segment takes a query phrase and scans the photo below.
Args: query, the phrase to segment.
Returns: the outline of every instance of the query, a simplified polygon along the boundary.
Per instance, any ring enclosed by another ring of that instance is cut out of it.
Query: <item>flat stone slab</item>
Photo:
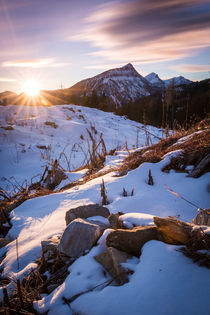
[[[67,211],[65,216],[66,224],[67,225],[74,220],[78,218],[83,218],[85,219],[89,217],[97,216],[101,216],[107,218],[110,214],[109,210],[107,208],[97,204],[89,204],[91,205],[80,206],[76,208],[73,208]]]
[[[73,258],[77,258],[84,254],[91,249],[94,244],[95,244],[101,235],[101,228],[96,224],[80,218],[78,218],[71,222],[66,228],[62,236],[59,244],[58,249],[60,253]]]

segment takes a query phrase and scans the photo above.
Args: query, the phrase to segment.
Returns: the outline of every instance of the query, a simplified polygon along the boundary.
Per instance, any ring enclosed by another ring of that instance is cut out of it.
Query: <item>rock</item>
[[[128,282],[128,278],[127,273],[128,275],[128,270],[121,266],[121,263],[126,262],[127,259],[133,257],[126,253],[118,250],[116,248],[110,247],[107,250],[94,257],[96,260],[98,262],[111,274],[120,285],[122,285]]]
[[[201,225],[210,226],[210,208],[206,209],[203,210],[199,209],[198,208],[198,212],[196,216],[192,221],[192,223],[196,224],[197,225]]]
[[[203,174],[209,171],[210,171],[210,154],[209,154],[205,156],[198,164],[194,169],[189,176],[190,177],[198,178],[199,177]]]
[[[44,254],[48,252],[49,251],[53,252],[56,256],[58,252],[58,249],[59,239],[55,238],[50,238],[52,239],[46,239],[48,240],[41,241],[42,250],[42,254]]]
[[[91,220],[91,218],[86,220],[89,222],[97,225],[100,227],[100,231],[102,235],[104,231],[108,228],[109,228],[109,225],[106,224],[100,221],[96,220]]]
[[[1,248],[5,246],[12,241],[6,238],[0,238],[0,248]]]
[[[123,228],[123,224],[121,220],[119,218],[119,214],[110,214],[108,218],[110,225],[111,228],[114,229],[121,229]]]
[[[108,247],[113,247],[126,252],[133,255],[138,256],[140,255],[142,246],[148,241],[153,240],[157,240],[159,239],[157,231],[157,228],[154,226],[146,226],[144,227],[137,227],[131,230],[127,230],[121,229],[111,232],[110,233],[107,237],[106,243]]]
[[[87,251],[89,251],[92,247],[97,241],[101,234],[101,231],[99,226],[95,224],[91,223],[86,220],[79,218],[71,222],[66,228],[61,238],[58,248],[59,252],[65,255],[73,258],[77,258],[83,254]]]
[[[94,216],[101,216],[107,218],[110,214],[109,210],[105,207],[101,206],[97,204],[89,204],[91,205],[80,206],[76,208],[73,208],[67,211],[65,216],[66,224],[67,225],[75,219],[80,218],[86,218]]]
[[[161,240],[167,243],[175,245],[180,245],[187,244],[190,240],[192,236],[192,225],[173,218],[172,217],[162,218],[158,217],[154,217],[154,223],[156,224],[158,231],[160,235],[160,240]]]

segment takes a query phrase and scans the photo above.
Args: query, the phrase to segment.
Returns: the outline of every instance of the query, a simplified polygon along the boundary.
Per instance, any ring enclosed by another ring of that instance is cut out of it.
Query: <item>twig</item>
[[[19,260],[18,247],[18,236],[16,239],[16,248],[17,260],[17,264],[18,272],[20,267],[19,264]]]
[[[168,191],[182,199],[193,206],[202,210],[205,212],[208,212],[206,210],[193,203],[180,195],[174,191],[169,187],[165,185]]]

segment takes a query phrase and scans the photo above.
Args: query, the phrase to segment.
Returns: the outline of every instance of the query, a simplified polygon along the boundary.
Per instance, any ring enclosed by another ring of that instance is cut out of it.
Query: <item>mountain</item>
[[[175,77],[165,80],[163,80],[163,81],[165,85],[165,87],[168,87],[173,81],[174,85],[178,86],[183,85],[188,85],[193,82],[187,79],[182,76],[177,76],[179,77]]]
[[[131,100],[135,100],[144,96],[150,95],[151,87],[148,81],[136,71],[134,67],[130,63],[122,67],[109,70],[102,73],[93,77],[79,82],[68,90],[75,94],[85,94],[90,95],[95,90],[99,96],[105,94],[108,98],[112,100],[114,104],[118,107],[120,107],[122,103],[127,103]]]
[[[0,95],[0,104],[13,103],[14,100],[16,99],[17,95],[16,93],[9,91],[3,91],[5,92],[1,92]]]
[[[161,88],[159,89],[164,89],[165,87],[164,81],[160,79],[158,75],[155,73],[153,72],[151,73],[146,76],[145,77],[146,81],[147,79],[149,83],[154,87]]]

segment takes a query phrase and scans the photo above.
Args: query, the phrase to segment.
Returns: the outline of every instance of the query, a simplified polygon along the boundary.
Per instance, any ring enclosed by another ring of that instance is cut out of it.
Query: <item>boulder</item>
[[[192,236],[192,225],[173,218],[172,217],[162,218],[158,217],[154,217],[154,222],[156,225],[160,236],[160,240],[170,244],[176,245],[180,245],[187,244],[190,240]]]
[[[0,238],[0,248],[1,248],[5,246],[12,241],[6,238]]]
[[[42,251],[43,254],[49,251],[51,251],[55,254],[59,253],[58,252],[58,249],[59,239],[55,238],[51,238],[43,241],[41,241]]]
[[[91,220],[91,218],[86,220],[89,222],[97,225],[100,227],[100,231],[102,235],[104,231],[108,228],[109,228],[109,225],[106,224],[100,221],[96,220]]]
[[[119,218],[119,214],[110,214],[108,218],[110,225],[111,228],[114,229],[121,229],[123,228],[123,224],[121,220]]]
[[[192,221],[192,223],[196,224],[197,225],[201,225],[210,226],[210,209],[203,209],[205,210],[198,209],[198,212],[196,216]]]
[[[74,220],[78,218],[86,218],[94,216],[101,216],[107,218],[110,214],[109,210],[105,207],[101,206],[97,204],[89,204],[91,205],[80,206],[76,208],[73,208],[67,211],[65,216],[66,224],[67,225]]]
[[[210,154],[207,155],[203,158],[202,159],[194,169],[189,176],[190,177],[198,178],[199,177],[203,174],[209,171],[210,171]]]
[[[92,247],[97,241],[101,235],[101,230],[99,226],[86,220],[79,218],[71,222],[66,228],[62,236],[59,244],[58,249],[60,253],[72,258],[77,258],[82,255],[87,251],[89,251]]]
[[[121,266],[121,262],[122,263],[126,262],[127,259],[133,257],[126,253],[118,250],[116,248],[110,247],[107,250],[94,257],[96,260],[98,262],[107,270],[120,285],[122,285],[128,282],[128,270]]]
[[[113,247],[130,254],[133,255],[138,256],[140,255],[142,246],[148,241],[153,240],[157,240],[159,239],[157,231],[157,228],[154,226],[147,226],[143,227],[137,227],[131,230],[118,229],[118,230],[112,232],[107,236],[106,243],[108,247]]]

